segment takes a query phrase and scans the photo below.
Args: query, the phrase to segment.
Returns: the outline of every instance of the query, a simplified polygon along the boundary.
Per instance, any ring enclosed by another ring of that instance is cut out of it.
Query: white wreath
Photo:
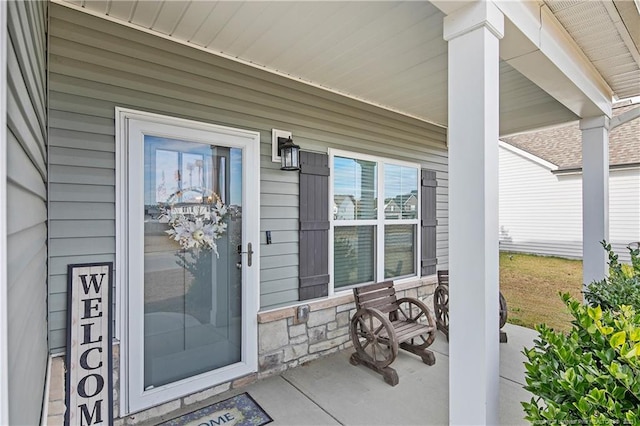
[[[197,213],[192,215],[178,214],[164,214],[168,219],[167,221],[171,228],[165,232],[174,240],[178,242],[183,249],[212,249],[219,258],[216,241],[226,232],[227,226],[224,220],[228,213],[228,207],[223,204],[218,195],[214,193],[213,197],[216,201],[210,204],[197,205],[195,209]]]

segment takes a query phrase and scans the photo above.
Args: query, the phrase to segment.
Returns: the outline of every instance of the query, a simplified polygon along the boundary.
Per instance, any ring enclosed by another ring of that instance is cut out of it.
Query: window
[[[418,243],[419,205],[419,165],[351,153],[331,151],[332,216],[331,220],[333,255],[333,283],[336,290],[363,283],[380,281],[393,278],[416,276],[420,247]]]

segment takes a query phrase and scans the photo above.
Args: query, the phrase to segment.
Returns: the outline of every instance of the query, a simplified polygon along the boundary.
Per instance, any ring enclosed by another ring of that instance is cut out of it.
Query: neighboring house
[[[413,190],[411,193],[405,194],[400,194],[393,198],[386,200],[384,209],[385,211],[385,216],[387,219],[396,218],[400,219],[403,218],[411,217],[416,214],[418,202],[418,198],[416,193]]]
[[[395,199],[390,199],[385,205],[384,209],[385,213],[385,217],[390,218],[400,218],[402,214],[402,211]]]
[[[354,219],[356,212],[356,201],[353,195],[334,195],[334,218],[339,220],[350,219]]]
[[[640,95],[636,81],[618,69],[637,74],[637,51],[620,21],[633,28],[638,16],[634,9],[618,10],[607,3],[587,2],[576,8],[564,2],[307,2],[115,1],[55,0],[0,2],[1,39],[0,123],[5,129],[0,140],[0,425],[59,424],[65,386],[77,395],[105,391],[82,407],[83,424],[107,423],[110,414],[100,398],[112,397],[114,424],[152,423],[180,408],[349,347],[349,320],[354,311],[352,287],[392,279],[400,296],[415,295],[430,305],[438,270],[460,265],[452,275],[451,324],[463,324],[452,331],[450,354],[450,422],[457,424],[495,424],[498,420],[498,331],[494,324],[497,296],[497,150],[491,149],[501,135],[578,120],[605,120],[613,98]],[[86,295],[99,287],[96,281],[70,280],[69,265],[101,262],[113,264],[113,300],[101,306],[101,298],[73,299],[67,289],[81,282]],[[276,160],[278,137],[291,136],[301,150],[301,172],[283,171]],[[92,324],[82,323],[82,343],[70,342],[69,313],[88,319],[101,317],[99,339]],[[77,381],[84,391],[50,373],[80,366],[90,373]],[[78,364],[64,366],[64,355],[100,341],[106,349],[86,349]],[[603,35],[620,38],[603,59],[593,46]],[[592,15],[604,20],[597,37],[582,38]],[[385,218],[385,200],[395,199],[400,216]]]
[[[417,208],[418,203],[418,199],[416,195],[417,194],[411,193],[406,199],[405,204],[404,202],[405,207],[405,211],[410,212],[415,212]]]
[[[582,154],[581,135],[578,124],[574,124],[503,138],[500,143],[500,250],[575,258],[582,258]],[[628,244],[640,241],[640,117],[611,130],[609,148],[610,169],[609,174],[609,241],[622,260],[629,261]],[[639,107],[639,103],[614,108],[614,116]]]

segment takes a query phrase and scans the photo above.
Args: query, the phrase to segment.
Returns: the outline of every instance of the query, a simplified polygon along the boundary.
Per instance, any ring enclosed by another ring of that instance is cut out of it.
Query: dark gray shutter
[[[300,223],[299,238],[299,300],[305,300],[328,295],[328,285],[329,279],[328,262],[329,203],[328,194],[329,174],[328,155],[324,154],[301,151],[300,157],[299,210]]]
[[[427,170],[423,169],[421,175],[421,213],[422,217],[421,226],[421,276],[436,274],[436,255],[436,227],[437,223],[436,216],[436,188],[437,184],[435,171]]]

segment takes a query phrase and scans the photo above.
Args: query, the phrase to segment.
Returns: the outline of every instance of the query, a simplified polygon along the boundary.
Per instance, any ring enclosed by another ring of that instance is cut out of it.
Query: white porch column
[[[582,189],[583,211],[583,281],[585,285],[597,280],[601,280],[608,275],[607,257],[600,243],[603,239],[609,241],[609,153],[608,149],[609,135],[609,119],[605,116],[582,119],[579,126],[582,131],[582,164],[583,168]]]
[[[499,66],[499,40],[503,37],[504,17],[492,1],[478,1],[446,17],[444,21],[444,37],[448,42],[449,198],[450,339],[449,346],[449,423],[459,425],[498,424],[499,368],[499,309],[498,202],[498,162],[499,110],[498,106]]]

